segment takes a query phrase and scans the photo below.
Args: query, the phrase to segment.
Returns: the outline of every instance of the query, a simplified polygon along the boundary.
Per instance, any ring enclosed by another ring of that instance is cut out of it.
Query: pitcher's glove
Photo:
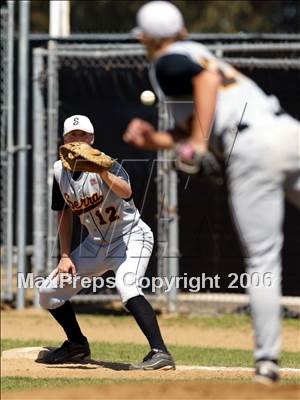
[[[216,158],[212,152],[208,151],[202,153],[195,150],[191,144],[187,142],[181,142],[175,147],[174,154],[174,163],[177,170],[196,177],[206,179],[212,180],[219,185],[223,183],[223,178],[221,166],[219,162]]]
[[[62,162],[63,167],[73,172],[77,171],[90,172],[94,172],[98,173],[102,172],[111,168],[115,161],[104,153],[92,147],[86,143],[82,142],[74,142],[60,146],[59,151],[60,158]]]

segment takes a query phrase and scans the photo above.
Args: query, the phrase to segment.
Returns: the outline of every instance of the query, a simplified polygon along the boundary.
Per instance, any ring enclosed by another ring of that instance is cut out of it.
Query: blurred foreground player
[[[283,111],[276,97],[267,95],[252,81],[227,63],[217,58],[204,46],[186,39],[187,33],[181,13],[172,3],[161,1],[154,1],[146,4],[138,11],[135,33],[146,49],[152,64],[150,75],[153,87],[159,97],[164,96],[170,106],[175,122],[174,126],[169,132],[156,132],[152,125],[140,119],[135,119],[130,122],[124,135],[125,141],[143,149],[175,149],[178,169],[199,175],[206,172],[217,173],[218,165],[216,157],[222,160],[225,165],[230,194],[231,209],[244,249],[246,269],[249,276],[249,293],[255,337],[255,380],[269,384],[279,379],[280,334],[281,256],[283,237],[284,196],[296,206],[300,207],[300,123]]]

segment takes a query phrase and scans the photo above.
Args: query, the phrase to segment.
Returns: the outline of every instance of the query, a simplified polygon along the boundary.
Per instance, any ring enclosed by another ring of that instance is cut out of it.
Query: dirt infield
[[[162,380],[181,380],[210,379],[214,378],[219,379],[233,379],[246,378],[250,379],[253,375],[253,370],[249,368],[204,367],[190,366],[177,366],[176,371],[132,371],[128,370],[129,364],[117,362],[113,362],[101,360],[92,360],[86,363],[55,365],[48,365],[36,362],[33,359],[19,358],[13,359],[1,359],[1,376],[16,376],[42,378],[90,378],[113,379],[120,380],[124,379],[143,380],[147,379]],[[281,371],[282,378],[292,377],[296,377],[300,378],[300,374],[299,370],[289,369]]]
[[[3,395],[3,400],[10,399],[35,399],[42,400],[54,399],[58,400],[69,399],[75,400],[90,399],[104,399],[108,400],[117,399],[151,399],[155,400],[160,399],[164,400],[169,399],[175,400],[182,399],[229,400],[254,400],[258,399],[269,400],[282,400],[286,399],[293,400],[299,400],[299,387],[294,385],[284,386],[278,386],[270,388],[255,384],[226,383],[217,383],[211,384],[204,382],[185,382],[157,383],[153,383],[135,384],[117,384],[119,385],[108,384],[89,386],[82,386],[78,388],[66,388],[50,390],[46,388],[42,390],[38,389],[16,393],[8,393]]]
[[[187,320],[187,324],[177,325],[179,324],[171,325],[167,319],[159,318],[159,322],[165,339],[168,344],[208,347],[220,347],[230,349],[239,349],[250,350],[253,348],[252,329],[250,323],[240,327],[233,326],[225,328],[199,326],[195,326]],[[39,310],[26,310],[25,312],[11,311],[2,313],[1,324],[1,335],[2,339],[45,340],[64,340],[64,335],[62,330],[58,325],[45,311]],[[114,343],[121,342],[128,343],[145,344],[145,339],[143,335],[132,318],[127,318],[122,321],[111,318],[107,318],[79,315],[78,318],[83,331],[90,341],[102,341]],[[292,327],[286,327],[283,331],[283,350],[287,351],[300,352],[299,337],[299,331]]]
[[[40,364],[29,358],[2,358],[1,360],[2,377],[34,378],[41,381],[46,378],[59,379],[69,378],[86,379],[88,386],[67,386],[63,387],[32,389],[24,391],[9,391],[2,393],[2,399],[36,399],[40,400],[55,399],[61,400],[68,399],[108,399],[201,399],[213,400],[275,399],[300,399],[300,385],[282,384],[270,389],[257,384],[247,383],[253,375],[252,368],[235,368],[183,366],[177,366],[176,371],[128,371],[128,364],[94,360],[88,363],[56,365],[55,366]],[[251,323],[245,323],[241,326],[228,326],[224,328],[217,326],[203,326],[198,322],[182,321],[178,323],[160,317],[160,325],[167,342],[171,344],[204,347],[222,347],[228,349],[253,349]],[[2,313],[1,328],[3,339],[35,340],[39,339],[44,341],[63,340],[64,336],[62,331],[46,312],[28,310],[24,312],[11,311]],[[145,344],[145,340],[132,318],[110,318],[79,315],[80,324],[91,341],[104,341],[114,343],[130,343]],[[284,349],[293,352],[299,351],[299,329],[293,326],[284,326]],[[282,372],[282,378],[300,378],[299,370],[287,370]],[[103,380],[101,386],[99,380]]]

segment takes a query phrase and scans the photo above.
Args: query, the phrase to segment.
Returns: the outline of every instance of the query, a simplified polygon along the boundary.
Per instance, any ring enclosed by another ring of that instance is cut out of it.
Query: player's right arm
[[[59,263],[57,267],[57,273],[71,273],[72,275],[76,275],[76,268],[71,258],[71,243],[73,227],[73,218],[72,211],[68,208],[64,208],[63,210],[58,212],[58,229],[60,244],[60,259]]]
[[[71,209],[66,205],[55,177],[54,177],[53,181],[52,196],[52,210],[58,211],[58,215],[57,219],[60,244],[60,260],[56,269],[56,273],[53,275],[55,276],[60,273],[71,273],[72,275],[76,275],[76,268],[71,258],[71,244],[73,228],[73,217]]]
[[[61,258],[70,256],[71,241],[73,226],[73,219],[72,212],[69,208],[65,208],[64,210],[58,212],[57,220],[58,224],[58,229],[60,242],[60,246]]]
[[[160,132],[156,131],[152,124],[139,118],[134,118],[129,124],[123,136],[124,141],[142,149],[148,150],[167,149],[171,149],[174,145],[174,141],[172,136],[167,132]]]

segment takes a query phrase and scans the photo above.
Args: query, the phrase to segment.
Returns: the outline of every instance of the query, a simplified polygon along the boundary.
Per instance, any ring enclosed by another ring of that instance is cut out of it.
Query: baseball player
[[[279,379],[280,331],[281,256],[283,237],[282,226],[284,210],[284,194],[295,206],[300,207],[300,123],[283,111],[275,96],[268,96],[251,80],[227,63],[217,58],[203,45],[187,40],[182,13],[170,2],[154,1],[144,5],[138,12],[136,34],[145,47],[152,62],[150,76],[154,88],[159,98],[168,101],[174,118],[174,125],[169,132],[156,132],[152,125],[140,119],[135,119],[130,122],[124,135],[124,140],[140,148],[156,149],[160,148],[171,149],[176,145],[176,153],[183,169],[196,166],[201,172],[214,156],[222,157],[225,165],[233,216],[244,248],[246,269],[250,282],[249,293],[255,337],[255,380],[266,383],[273,383]]]
[[[67,339],[60,347],[48,353],[43,362],[53,364],[82,360],[90,357],[90,350],[87,338],[82,334],[69,299],[82,288],[82,278],[100,276],[108,270],[114,271],[116,287],[126,309],[132,313],[137,323],[148,340],[151,350],[141,363],[131,366],[132,369],[175,369],[175,364],[163,341],[155,314],[151,306],[144,296],[139,284],[139,278],[144,276],[153,247],[153,235],[148,225],[142,221],[141,217],[133,202],[129,176],[121,165],[115,162],[110,169],[99,173],[79,172],[73,173],[63,167],[62,160],[54,163],[54,174],[52,198],[52,209],[58,212],[58,228],[60,243],[60,260],[57,267],[44,282],[40,289],[40,305],[48,310],[65,331]],[[94,128],[89,119],[82,115],[73,115],[65,120],[63,137],[65,144],[81,142],[91,145],[94,140]],[[77,215],[88,231],[88,237],[71,253],[72,223],[73,214]],[[71,279],[63,281],[66,276]]]

